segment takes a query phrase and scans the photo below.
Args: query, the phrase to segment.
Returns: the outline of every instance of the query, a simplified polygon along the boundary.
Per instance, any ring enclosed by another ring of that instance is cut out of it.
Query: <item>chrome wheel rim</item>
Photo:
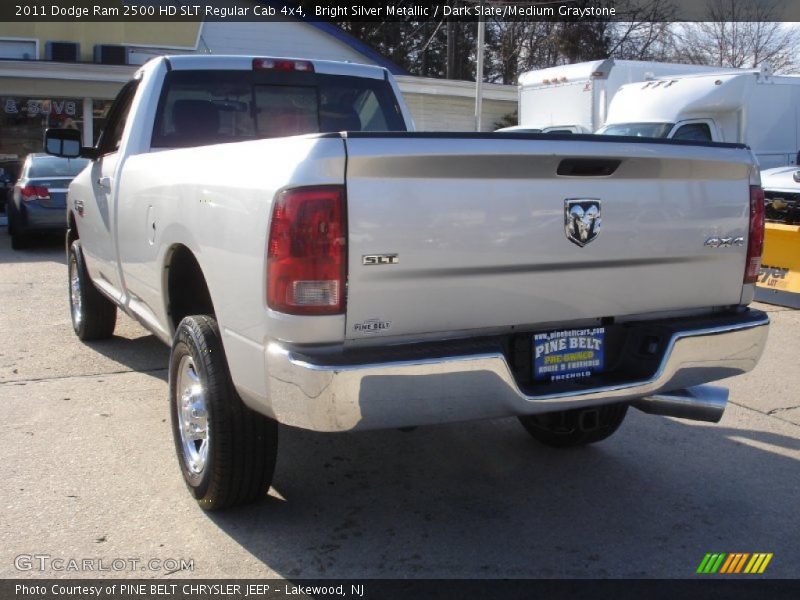
[[[75,256],[71,253],[69,264],[70,301],[71,307],[71,315],[75,327],[79,327],[81,323],[82,319],[81,285]]]
[[[210,436],[206,398],[206,393],[201,382],[192,357],[187,355],[182,357],[179,365],[176,391],[178,404],[177,408],[178,424],[185,464],[188,470],[195,475],[202,473],[207,461]]]

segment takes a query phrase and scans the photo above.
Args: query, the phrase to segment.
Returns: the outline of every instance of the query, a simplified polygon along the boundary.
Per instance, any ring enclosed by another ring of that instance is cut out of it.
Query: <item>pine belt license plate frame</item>
[[[603,371],[605,364],[605,326],[535,333],[532,337],[532,369],[534,381],[562,381],[579,380]]]

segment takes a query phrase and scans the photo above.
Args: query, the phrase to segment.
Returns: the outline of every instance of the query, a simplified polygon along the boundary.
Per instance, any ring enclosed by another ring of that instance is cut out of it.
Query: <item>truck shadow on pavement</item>
[[[146,335],[132,338],[116,336],[106,340],[81,342],[84,345],[107,358],[123,365],[133,371],[145,373],[166,382],[168,377],[169,348],[154,335]]]
[[[422,428],[406,434],[395,430],[345,434],[321,434],[282,427],[277,469],[269,499],[260,504],[209,516],[215,524],[266,566],[285,578],[334,577],[388,578],[453,577],[692,577],[705,552],[774,552],[767,576],[795,577],[800,554],[797,542],[800,442],[790,435],[725,424],[743,417],[734,406],[721,427],[642,415],[633,409],[616,436],[592,447],[555,451],[532,441],[514,419]],[[793,425],[787,424],[771,428],[791,432]],[[767,425],[767,417],[758,417],[756,427]]]
[[[10,246],[10,238],[5,227],[0,227],[0,259],[0,263],[31,263],[54,262],[66,265],[65,239],[63,232],[42,234],[32,237],[27,247],[21,250],[12,250]],[[66,278],[66,271],[64,277]]]

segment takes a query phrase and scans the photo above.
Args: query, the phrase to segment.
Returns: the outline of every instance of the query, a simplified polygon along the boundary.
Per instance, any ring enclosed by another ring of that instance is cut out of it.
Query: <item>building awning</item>
[[[107,65],[88,63],[64,63],[45,61],[30,61],[0,60],[0,79],[2,79],[2,95],[48,96],[89,97],[100,99],[114,99],[122,84],[132,78],[138,66]]]

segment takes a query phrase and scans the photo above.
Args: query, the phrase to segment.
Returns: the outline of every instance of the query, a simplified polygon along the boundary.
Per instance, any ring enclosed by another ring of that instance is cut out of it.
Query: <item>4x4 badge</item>
[[[567,239],[579,246],[583,247],[593,241],[599,233],[602,222],[601,213],[601,203],[599,199],[577,198],[575,199],[565,199],[564,215],[565,231]]]

